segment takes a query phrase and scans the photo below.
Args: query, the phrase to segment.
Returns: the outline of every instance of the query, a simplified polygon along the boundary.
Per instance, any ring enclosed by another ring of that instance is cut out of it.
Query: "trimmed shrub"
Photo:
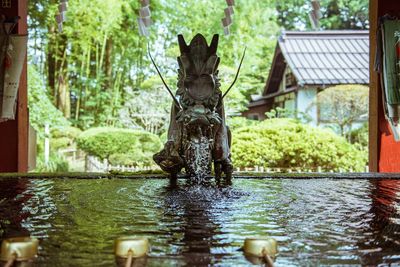
[[[141,153],[139,152],[135,154],[129,153],[120,153],[112,154],[109,158],[109,163],[115,166],[115,165],[136,166],[142,167],[145,166],[149,166],[153,164],[153,153]]]
[[[353,130],[349,133],[349,137],[348,137],[353,144],[357,145],[360,149],[364,150],[368,150],[369,136],[369,132],[368,123],[364,123],[362,127]]]
[[[232,157],[234,166],[239,167],[247,167],[262,166],[286,168],[293,168],[297,167],[306,168],[315,168],[319,166],[325,169],[337,171],[341,169],[347,171],[351,169],[355,171],[363,171],[367,161],[367,152],[359,150],[344,139],[329,130],[305,125],[293,119],[270,119],[259,123],[255,126],[239,128],[233,132]]]
[[[70,126],[65,126],[67,127],[55,128],[56,129],[52,130],[51,135],[53,138],[59,138],[66,137],[73,140],[77,138],[82,132],[79,128],[74,127]]]
[[[253,120],[248,119],[244,117],[228,117],[227,120],[227,124],[229,127],[231,131],[233,131],[239,128],[247,126],[251,127],[256,125],[259,124],[259,121]]]
[[[112,165],[149,165],[152,161],[152,155],[157,152],[163,147],[158,136],[144,131],[107,127],[91,128],[83,133],[77,138],[77,144],[80,149],[91,155],[97,156],[101,159],[108,159]]]
[[[57,151],[57,150],[66,148],[70,147],[73,143],[73,142],[70,138],[66,137],[60,137],[58,138],[54,138],[50,139],[50,147],[52,151]]]

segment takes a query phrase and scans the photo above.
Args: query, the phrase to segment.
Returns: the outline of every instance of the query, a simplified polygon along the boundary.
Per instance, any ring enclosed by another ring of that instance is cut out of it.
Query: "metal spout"
[[[115,240],[114,252],[117,257],[127,258],[134,257],[132,258],[137,258],[146,256],[149,252],[149,241],[148,239],[144,237],[127,236],[125,237],[121,237]]]
[[[38,247],[39,243],[38,239],[34,238],[26,237],[13,237],[15,238],[10,238],[3,240],[1,247],[0,260],[3,261],[11,261],[9,262],[18,261],[26,261],[34,259],[37,255]]]
[[[276,257],[277,252],[278,254],[277,242],[275,239],[266,237],[258,237],[254,238],[246,238],[243,246],[243,250],[247,259],[252,262],[258,264],[264,262],[266,266],[270,267],[274,266],[273,261]]]

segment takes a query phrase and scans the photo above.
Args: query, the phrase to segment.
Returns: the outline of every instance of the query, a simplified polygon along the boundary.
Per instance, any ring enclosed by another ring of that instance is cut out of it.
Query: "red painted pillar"
[[[0,172],[27,172],[28,168],[28,128],[29,123],[27,103],[27,64],[25,59],[24,67],[22,71],[19,87],[17,103],[17,113],[16,120],[0,123]],[[18,25],[14,31],[19,34],[27,34],[27,0],[0,0],[0,14],[13,17],[14,16],[21,16]]]
[[[373,69],[376,45],[376,30],[378,25],[379,17],[388,14],[394,15],[398,17],[400,16],[400,6],[398,1],[390,0],[370,0],[370,83],[370,118],[369,122],[370,126],[370,171],[389,172],[400,172],[400,142],[396,143],[391,133],[390,128],[385,118],[383,109],[382,98],[382,89],[380,85],[379,76]]]

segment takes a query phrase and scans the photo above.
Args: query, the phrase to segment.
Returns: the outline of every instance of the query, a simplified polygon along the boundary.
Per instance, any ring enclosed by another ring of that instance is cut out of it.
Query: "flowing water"
[[[243,240],[252,236],[270,236],[278,240],[279,254],[276,261],[276,266],[340,266],[379,265],[386,266],[390,263],[400,263],[400,180],[332,179],[234,179],[232,185],[187,185],[183,180],[175,187],[170,187],[167,180],[155,179],[36,179],[0,179],[0,238],[29,235],[39,238],[40,242],[39,256],[35,262],[35,266],[115,266],[113,251],[114,238],[125,235],[148,236],[151,242],[151,254],[147,261],[147,266],[251,266],[240,250]]]

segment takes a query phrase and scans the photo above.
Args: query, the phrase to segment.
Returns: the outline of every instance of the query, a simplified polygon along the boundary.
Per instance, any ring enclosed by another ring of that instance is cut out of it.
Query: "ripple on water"
[[[0,237],[31,234],[41,239],[39,266],[111,266],[115,260],[112,254],[113,239],[122,235],[134,235],[149,236],[152,244],[152,257],[148,261],[148,266],[167,266],[186,265],[244,266],[249,265],[239,250],[245,238],[251,236],[270,236],[278,239],[280,252],[276,265],[287,266],[312,265],[372,265],[398,262],[400,255],[399,197],[400,180],[342,180],[322,179],[316,180],[242,179],[234,180],[232,186],[218,186],[211,182],[201,185],[189,185],[182,181],[175,187],[170,187],[168,181],[143,179],[133,180],[104,179],[90,180],[60,179],[16,180],[5,179],[0,181]]]

